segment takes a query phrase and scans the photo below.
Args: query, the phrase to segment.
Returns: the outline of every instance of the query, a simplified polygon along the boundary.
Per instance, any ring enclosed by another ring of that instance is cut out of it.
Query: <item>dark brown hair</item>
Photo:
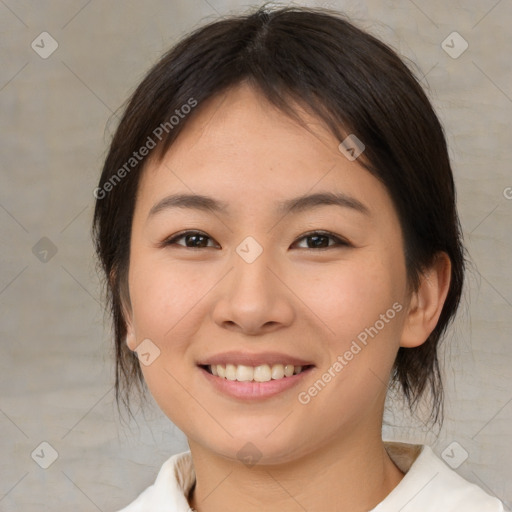
[[[450,288],[438,324],[424,344],[414,348],[400,348],[393,369],[392,381],[401,387],[412,410],[426,390],[430,393],[432,418],[436,421],[442,416],[442,386],[438,358],[438,345],[442,335],[455,314],[461,297],[465,264],[460,225],[456,208],[454,183],[443,130],[427,97],[413,74],[392,49],[345,19],[341,14],[330,10],[292,7],[269,10],[264,6],[248,14],[225,18],[197,29],[166,53],[151,69],[130,98],[111,144],[97,189],[93,229],[97,253],[106,277],[106,287],[114,328],[116,360],[116,399],[129,407],[130,388],[133,384],[146,391],[138,360],[125,344],[126,328],[122,305],[128,303],[127,284],[131,227],[138,184],[147,156],[133,155],[139,148],[157,145],[149,154],[159,160],[206,100],[246,81],[286,114],[302,122],[293,107],[294,102],[321,119],[341,142],[348,134],[355,134],[365,145],[365,151],[358,161],[385,185],[397,210],[404,236],[407,271],[411,289],[417,288],[421,272],[431,264],[439,251],[447,252],[452,264]],[[192,111],[184,105],[197,105]]]

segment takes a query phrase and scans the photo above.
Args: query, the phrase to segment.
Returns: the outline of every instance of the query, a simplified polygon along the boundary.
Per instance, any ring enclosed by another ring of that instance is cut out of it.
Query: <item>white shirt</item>
[[[370,512],[503,512],[503,505],[498,499],[490,496],[477,486],[465,480],[437,457],[428,445],[411,445],[399,443],[384,442],[390,458],[406,475],[387,497]],[[139,495],[137,499],[118,512],[188,512],[192,511],[186,498],[195,481],[195,475],[190,450],[171,457],[162,465],[155,482]]]

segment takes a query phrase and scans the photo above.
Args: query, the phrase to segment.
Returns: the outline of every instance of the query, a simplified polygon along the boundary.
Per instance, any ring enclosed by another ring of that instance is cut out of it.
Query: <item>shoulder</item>
[[[400,454],[400,462],[403,466],[406,455],[406,447],[411,446],[412,459],[404,477],[395,489],[371,512],[385,512],[399,510],[403,512],[437,512],[441,510],[445,512],[503,512],[503,505],[498,499],[489,495],[476,485],[467,481],[443,462],[433,451],[429,446],[397,445],[398,449],[393,453],[393,449],[387,451],[395,462],[396,453]]]
[[[190,451],[186,451],[172,456],[162,464],[155,481],[152,485],[148,487],[131,503],[117,512],[188,512],[190,508],[187,501],[186,496],[195,480],[195,476]]]

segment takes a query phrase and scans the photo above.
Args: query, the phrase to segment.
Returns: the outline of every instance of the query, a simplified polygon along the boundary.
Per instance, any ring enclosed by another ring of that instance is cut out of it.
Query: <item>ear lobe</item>
[[[450,259],[446,253],[441,252],[437,254],[433,263],[425,272],[420,275],[420,283],[417,291],[413,292],[411,298],[401,338],[400,346],[409,348],[416,347],[425,342],[436,326],[448,293],[451,277],[451,263]]]
[[[136,336],[131,315],[131,304],[127,280],[121,278],[119,287],[120,303],[123,318],[126,324],[127,331],[125,341],[128,348],[133,352],[137,346]],[[117,288],[118,271],[116,267],[114,267],[109,274],[109,281],[111,288]]]
[[[126,337],[125,342],[128,347],[131,351],[134,351],[138,344],[137,343],[135,331],[131,311],[131,304],[128,305],[125,303],[129,301],[126,301],[123,296],[121,300],[121,305],[123,318],[126,324]]]
[[[135,335],[135,331],[131,317],[131,306],[129,289],[127,280],[120,278],[117,266],[111,268],[108,277],[109,287],[114,290],[118,288],[118,279],[120,279],[119,287],[120,305],[123,318],[126,324],[126,333],[125,342],[127,347],[133,352],[137,346],[137,339]]]
[[[126,338],[125,340],[126,344],[131,351],[135,351],[135,349],[137,346],[136,338],[134,328],[133,328],[131,320],[127,320],[126,322],[127,326],[127,331]]]

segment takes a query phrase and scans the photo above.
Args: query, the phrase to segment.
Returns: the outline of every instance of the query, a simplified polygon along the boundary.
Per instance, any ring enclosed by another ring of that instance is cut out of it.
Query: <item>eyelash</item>
[[[324,247],[316,248],[302,247],[302,249],[311,250],[325,250],[341,246],[352,247],[352,246],[349,242],[330,232],[322,230],[317,230],[305,234],[298,239],[294,244],[305,239],[316,236],[326,237],[337,242],[335,244]],[[189,235],[199,235],[212,240],[206,233],[194,230],[188,230],[171,236],[163,241],[159,245],[163,247],[174,245],[179,245],[186,249],[196,250],[201,249],[211,248],[211,246],[203,247],[188,247],[185,245],[177,244],[177,241]]]

